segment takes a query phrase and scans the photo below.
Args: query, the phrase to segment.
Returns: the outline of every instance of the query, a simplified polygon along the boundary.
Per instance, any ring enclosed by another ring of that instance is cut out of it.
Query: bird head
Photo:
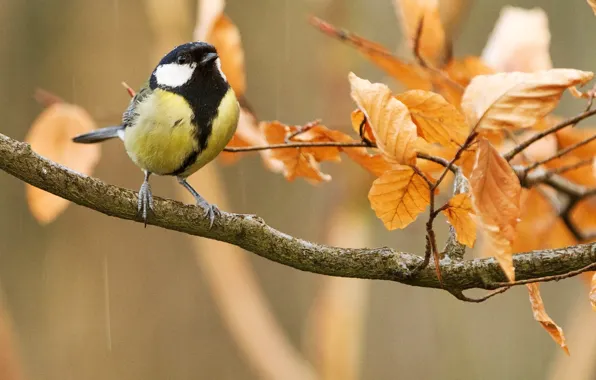
[[[221,69],[221,62],[214,46],[204,42],[190,42],[176,47],[164,56],[156,67],[151,76],[150,82],[151,88],[161,88],[176,92],[194,85],[209,82],[222,83],[227,84],[225,75]]]

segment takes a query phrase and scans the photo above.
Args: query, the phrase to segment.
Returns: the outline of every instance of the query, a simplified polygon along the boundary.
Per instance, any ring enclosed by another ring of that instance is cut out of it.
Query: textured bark
[[[221,241],[236,245],[262,257],[297,269],[325,275],[394,281],[415,286],[445,289],[454,292],[472,288],[493,289],[501,287],[506,279],[495,259],[489,258],[462,261],[442,260],[441,267],[443,285],[438,281],[433,264],[412,276],[410,271],[422,262],[422,258],[414,254],[397,251],[386,247],[361,249],[332,247],[318,244],[296,238],[274,229],[257,216],[223,212],[216,217],[213,227],[210,231],[207,220],[195,206],[155,197],[155,214],[149,218],[148,224],[193,235]],[[137,192],[107,184],[97,179],[82,175],[37,155],[27,144],[0,134],[0,169],[23,181],[83,206],[113,217],[141,222],[141,217],[137,213]],[[514,260],[517,280],[527,280],[579,271],[596,262],[596,242],[553,250],[536,251],[515,255]]]

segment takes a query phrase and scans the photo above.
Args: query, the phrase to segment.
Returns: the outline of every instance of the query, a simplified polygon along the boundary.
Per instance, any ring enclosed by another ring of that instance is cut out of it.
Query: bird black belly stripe
[[[175,176],[180,174],[184,172],[187,168],[194,164],[198,156],[199,152],[197,151],[193,151],[187,156],[181,166],[175,171],[170,174]]]

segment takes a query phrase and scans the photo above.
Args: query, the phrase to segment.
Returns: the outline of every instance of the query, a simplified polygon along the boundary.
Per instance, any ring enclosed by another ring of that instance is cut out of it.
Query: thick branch
[[[386,280],[422,287],[443,288],[452,292],[473,288],[493,289],[506,280],[497,262],[492,257],[460,262],[445,261],[441,263],[442,287],[437,278],[432,264],[412,277],[410,270],[422,263],[422,258],[413,254],[400,252],[387,248],[339,248],[316,244],[282,233],[265,224],[263,220],[255,216],[222,212],[216,219],[213,228],[209,230],[207,221],[198,208],[171,200],[155,198],[155,216],[150,217],[148,224],[193,235],[214,239],[236,245],[267,259],[302,270],[326,275]],[[107,184],[97,179],[82,175],[39,156],[31,150],[29,146],[0,134],[0,169],[28,183],[83,206],[117,218],[143,222],[137,214],[137,193],[132,191]],[[524,280],[563,274],[579,270],[596,262],[596,244],[586,244],[561,249],[537,251],[513,256],[517,280]]]

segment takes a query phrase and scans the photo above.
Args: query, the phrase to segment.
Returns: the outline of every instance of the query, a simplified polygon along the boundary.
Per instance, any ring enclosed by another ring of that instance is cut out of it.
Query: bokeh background
[[[337,279],[306,273],[268,261],[233,247],[113,218],[73,205],[53,223],[43,227],[30,216],[22,183],[0,171],[0,277],[2,308],[0,331],[0,374],[7,379],[413,379],[596,379],[596,315],[590,311],[585,284],[576,278],[541,287],[548,313],[565,331],[572,356],[568,358],[532,318],[526,288],[514,289],[483,304],[464,304],[445,292],[380,281]],[[42,108],[31,95],[40,86],[86,108],[101,125],[115,123],[129,101],[119,82],[124,81],[137,88],[146,78],[158,58],[175,44],[191,39],[198,8],[194,0],[70,0],[0,0],[0,132],[21,140]],[[329,126],[348,131],[350,111],[354,108],[349,96],[348,71],[355,71],[359,76],[397,86],[352,49],[326,37],[307,24],[307,16],[315,15],[402,52],[400,31],[391,1],[341,0],[228,0],[226,11],[240,29],[245,50],[248,86],[247,97],[261,119],[301,124],[320,117]],[[258,214],[274,227],[304,239],[347,246],[387,246],[422,254],[425,234],[422,219],[404,231],[388,233],[375,217],[365,196],[373,178],[350,162],[323,166],[334,180],[316,187],[301,180],[291,182],[265,169],[256,153],[232,165],[212,164],[200,173],[206,198],[230,211]],[[444,10],[462,9],[453,25],[455,53],[479,55],[503,5],[543,8],[547,13],[552,34],[551,50],[554,66],[596,70],[596,52],[591,42],[596,32],[596,19],[584,1],[442,1]],[[137,190],[143,174],[132,164],[118,141],[103,144],[103,155],[94,175],[112,184]],[[154,194],[181,199],[174,179],[152,178]],[[567,116],[576,109],[567,102],[558,111]],[[22,378],[8,373],[20,365]]]

